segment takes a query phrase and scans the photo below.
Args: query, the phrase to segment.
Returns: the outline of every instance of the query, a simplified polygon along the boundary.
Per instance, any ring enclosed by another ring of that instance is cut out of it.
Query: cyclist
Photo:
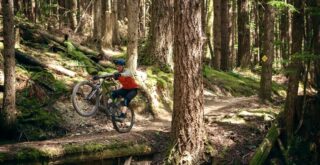
[[[121,108],[121,114],[116,118],[121,121],[125,119],[126,118],[126,114],[127,108],[132,99],[137,95],[137,91],[139,87],[138,83],[135,81],[133,73],[128,69],[124,68],[126,63],[124,59],[113,60],[114,63],[117,67],[117,73],[114,73],[113,77],[114,79],[119,81],[122,87],[122,88],[113,91],[111,95],[111,97],[114,101],[115,98],[122,97],[124,98],[124,102],[123,100]]]

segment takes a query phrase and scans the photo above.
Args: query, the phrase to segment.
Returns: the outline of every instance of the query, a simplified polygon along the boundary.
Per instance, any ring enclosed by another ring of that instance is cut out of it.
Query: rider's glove
[[[113,75],[115,80],[119,80],[117,79],[122,75],[119,73],[114,73],[114,75]]]
[[[99,76],[97,75],[95,75],[91,78],[94,80],[98,80],[99,78]]]

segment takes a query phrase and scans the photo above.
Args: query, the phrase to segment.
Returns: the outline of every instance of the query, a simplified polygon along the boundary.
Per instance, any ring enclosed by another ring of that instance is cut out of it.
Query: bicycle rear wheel
[[[82,116],[87,117],[94,115],[97,111],[99,106],[99,90],[95,88],[94,84],[88,81],[83,81],[76,84],[76,85],[73,89],[73,91],[71,97],[73,106],[77,113]]]
[[[133,110],[132,109],[128,107],[127,110],[126,114],[126,118],[120,121],[117,119],[120,114],[121,114],[120,107],[117,107],[117,109],[115,113],[113,114],[112,118],[112,122],[115,129],[120,133],[124,133],[129,132],[132,128],[134,124],[135,119],[135,115]]]

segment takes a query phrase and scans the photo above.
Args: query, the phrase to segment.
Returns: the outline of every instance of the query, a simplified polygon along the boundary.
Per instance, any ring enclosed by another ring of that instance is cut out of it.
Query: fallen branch
[[[73,77],[77,74],[76,73],[61,66],[57,65],[49,64],[45,64],[41,62],[35,58],[26,54],[18,49],[16,49],[15,52],[15,56],[18,62],[18,63],[30,66],[34,66],[39,67],[44,69],[47,68],[52,70],[58,73],[61,73],[68,76]]]
[[[264,163],[268,156],[273,146],[278,138],[280,134],[280,132],[276,125],[277,124],[272,124],[272,125],[267,134],[265,138],[258,148],[257,148],[255,153],[252,158],[250,162],[250,165],[260,165],[264,164]]]
[[[39,34],[41,34],[39,35],[47,39],[52,40],[62,45],[66,46],[64,42],[66,40],[62,37],[58,37],[51,34],[46,31],[41,30],[37,29],[33,26],[29,24],[25,23],[21,23],[17,25],[17,26],[23,30],[28,31],[31,29],[34,30],[31,32]],[[92,55],[96,56],[100,54],[100,52],[98,52],[87,47],[86,47],[74,42],[72,42],[75,48],[85,53],[86,54]]]
[[[93,160],[97,160],[120,157],[149,155],[159,151],[158,143],[161,138],[167,138],[165,132],[150,131],[152,132],[136,132],[128,134],[120,134],[110,135],[110,133],[103,134],[79,136],[77,137],[70,137],[45,141],[26,142],[14,144],[0,145],[0,162],[4,163],[12,161],[27,162],[33,163],[46,161],[49,164],[64,164],[78,162],[88,162]]]

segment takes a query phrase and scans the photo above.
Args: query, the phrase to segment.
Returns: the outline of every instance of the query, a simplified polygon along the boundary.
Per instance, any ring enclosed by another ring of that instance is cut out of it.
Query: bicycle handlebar
[[[112,78],[113,76],[113,74],[107,74],[105,75],[99,75],[101,76],[97,75],[93,76],[92,80],[93,79],[95,80],[107,78]]]

